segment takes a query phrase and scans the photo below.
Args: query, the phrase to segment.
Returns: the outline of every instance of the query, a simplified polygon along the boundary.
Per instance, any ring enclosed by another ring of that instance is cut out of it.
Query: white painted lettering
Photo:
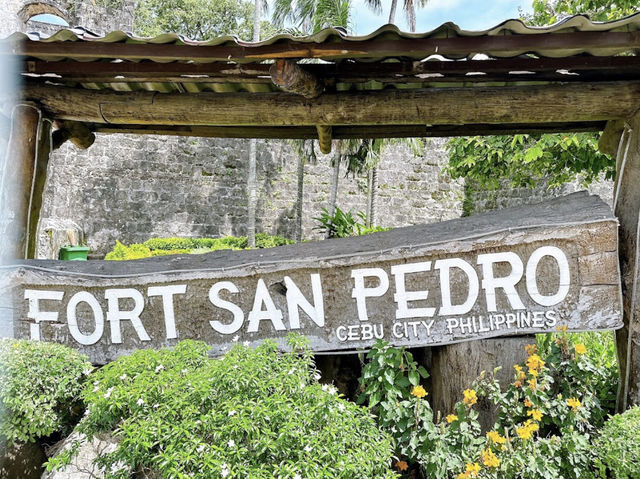
[[[394,300],[397,304],[396,315],[396,319],[431,317],[435,315],[435,308],[431,307],[417,308],[409,309],[408,302],[428,299],[428,290],[414,291],[406,291],[405,275],[412,273],[426,272],[431,270],[431,260],[425,262],[411,263],[392,266],[390,272],[394,275],[396,292],[394,295]]]
[[[109,289],[105,290],[105,298],[108,302],[107,319],[110,323],[111,335],[111,340],[113,344],[121,344],[122,342],[120,321],[124,320],[130,320],[135,331],[141,341],[151,341],[140,319],[140,315],[144,309],[144,297],[138,290],[131,288],[124,288],[122,289]],[[133,309],[128,311],[120,311],[119,299],[131,299],[135,302]]]
[[[503,289],[507,297],[510,304],[513,309],[526,309],[520,298],[514,286],[519,282],[523,275],[524,268],[521,260],[517,254],[510,252],[502,252],[500,253],[482,254],[478,255],[477,261],[482,267],[483,274],[482,287],[485,291],[487,309],[490,313],[497,311],[495,289]],[[509,263],[511,267],[510,275],[495,279],[494,274],[493,264],[502,262]]]
[[[34,323],[30,323],[30,339],[36,341],[41,340],[40,327],[40,322],[45,321],[54,322],[58,320],[58,312],[46,311],[41,311],[39,303],[40,300],[45,300],[62,301],[65,292],[59,291],[35,290],[25,289],[24,294],[24,299],[28,300],[28,305],[27,318],[34,320]]]
[[[351,276],[354,280],[354,287],[352,293],[352,298],[356,299],[359,321],[369,321],[367,312],[366,297],[379,297],[385,294],[389,286],[388,276],[384,270],[380,268],[365,268],[363,269],[355,269],[351,271]],[[369,288],[365,287],[365,277],[374,277],[378,278],[379,283],[377,287]]]
[[[221,334],[228,335],[236,333],[241,328],[244,321],[244,314],[241,308],[235,304],[229,301],[223,300],[219,295],[222,289],[236,295],[239,291],[238,287],[232,282],[228,281],[222,281],[214,284],[209,291],[209,299],[212,304],[217,307],[231,312],[233,316],[232,322],[228,324],[223,323],[217,320],[210,320],[209,322],[212,328]]]
[[[434,268],[440,270],[441,306],[439,310],[439,315],[460,315],[468,313],[473,307],[477,299],[479,291],[479,283],[476,271],[469,263],[460,258],[450,258],[452,259],[436,260]],[[450,289],[451,291],[450,272],[451,268],[457,268],[464,272],[467,277],[468,292],[466,300],[461,304],[452,306]]]
[[[174,300],[173,297],[178,294],[185,294],[187,286],[183,284],[184,285],[171,285],[148,287],[148,297],[157,296],[162,296],[165,327],[167,339],[175,339],[178,337],[175,324]]]
[[[325,323],[324,306],[322,291],[321,279],[319,274],[310,274],[311,278],[312,292],[314,303],[313,305],[307,300],[293,280],[288,276],[283,277],[286,288],[286,296],[289,319],[291,329],[300,329],[299,308],[303,310],[312,321],[319,327],[323,327]]]
[[[570,285],[570,274],[568,261],[564,252],[559,248],[552,246],[544,246],[535,250],[530,257],[527,263],[526,270],[526,284],[528,293],[535,302],[543,306],[553,306],[565,299],[569,291]],[[539,293],[537,282],[537,268],[540,261],[545,256],[552,257],[557,263],[559,270],[559,282],[557,291],[554,295],[544,296]]]
[[[286,329],[282,321],[283,315],[281,311],[276,308],[264,280],[260,278],[257,283],[253,307],[248,316],[249,323],[247,332],[257,332],[259,327],[260,321],[265,320],[269,320],[276,331],[282,331]],[[267,308],[262,310],[263,305]]]
[[[72,336],[79,344],[86,345],[91,345],[97,343],[102,337],[104,330],[104,313],[97,299],[90,293],[85,291],[81,291],[73,295],[67,305],[67,319],[69,330]],[[92,309],[95,328],[91,334],[85,334],[80,331],[77,320],[77,306],[82,302],[86,303]]]

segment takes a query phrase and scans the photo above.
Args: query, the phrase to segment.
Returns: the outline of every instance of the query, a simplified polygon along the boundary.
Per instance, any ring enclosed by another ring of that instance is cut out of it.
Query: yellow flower
[[[476,391],[471,389],[467,389],[463,391],[464,398],[463,401],[467,406],[471,406],[477,403],[477,398]]]
[[[528,440],[532,438],[534,432],[539,430],[538,424],[528,420],[520,427],[516,428],[516,432],[519,437],[524,440]]]
[[[558,331],[563,333],[567,331],[567,326],[565,325],[561,326],[558,326],[557,329]]]
[[[468,479],[470,476],[470,474],[465,472],[466,473],[460,473],[457,477],[456,479]]]
[[[533,403],[528,399],[530,398],[525,398],[524,401],[525,406],[529,408],[533,406]]]
[[[538,371],[544,367],[545,363],[538,354],[531,354],[528,358],[526,362],[527,366],[529,367],[529,371],[534,370]]]
[[[532,391],[535,391],[537,387],[537,382],[535,378],[533,378],[528,381],[529,387]]]
[[[518,380],[514,382],[514,386],[517,388],[522,386],[522,382],[519,380]]]
[[[449,424],[453,422],[458,420],[458,416],[453,414],[450,414],[446,416],[446,420]]]
[[[518,380],[524,380],[526,376],[522,369],[523,368],[518,365],[514,365],[514,369],[516,370]]]
[[[408,470],[408,464],[406,461],[402,460],[398,461],[397,461],[395,465],[400,471],[404,471]]]
[[[575,345],[575,353],[579,355],[585,354],[587,350],[584,344],[579,343]]]
[[[541,410],[537,409],[532,409],[527,412],[527,415],[532,417],[535,421],[541,421],[543,415]]]
[[[483,451],[483,462],[485,466],[489,467],[496,468],[500,465],[500,461],[490,449],[487,449]]]
[[[571,398],[567,399],[567,404],[571,407],[572,407],[574,412],[577,412],[578,408],[582,407],[581,406],[581,402],[576,398]]]
[[[487,437],[492,443],[501,445],[506,443],[506,438],[502,436],[496,431],[491,431],[486,434]]]
[[[425,397],[427,394],[426,390],[421,386],[417,386],[413,387],[411,394],[415,396],[420,399],[421,398]]]
[[[469,477],[475,477],[479,474],[481,470],[481,466],[476,462],[472,463],[467,463],[466,466],[466,473],[469,474]]]
[[[537,348],[535,344],[525,345],[525,349],[528,355],[530,356],[536,353],[537,352]]]
[[[563,398],[562,394],[560,392],[557,396],[558,401],[559,400],[562,400]]]
[[[529,371],[528,371],[531,376],[536,377],[537,377],[539,373],[538,372],[537,370],[533,369],[529,369]]]

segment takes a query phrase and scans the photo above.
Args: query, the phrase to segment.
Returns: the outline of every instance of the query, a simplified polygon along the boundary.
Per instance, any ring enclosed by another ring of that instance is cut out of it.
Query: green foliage
[[[593,21],[609,21],[621,18],[636,12],[638,8],[637,2],[632,0],[533,0],[533,14],[522,17],[527,23],[539,26],[553,24],[567,16],[579,14],[588,14]]]
[[[546,362],[553,365],[554,379],[553,390],[566,396],[581,395],[588,391],[595,395],[591,421],[595,428],[601,428],[607,416],[615,412],[616,400],[616,393],[619,376],[614,333],[610,331],[572,334],[562,333],[537,335],[537,345],[541,355]],[[584,351],[582,354],[575,351]],[[580,360],[575,360],[578,355]]]
[[[181,237],[149,239],[142,244],[134,244],[127,246],[117,241],[114,249],[105,256],[105,260],[127,260],[178,254],[198,254],[221,250],[239,250],[248,248],[247,237],[238,237],[228,236],[220,238],[187,238]],[[294,243],[295,242],[286,238],[259,232],[256,236],[256,248],[270,248]]]
[[[339,397],[334,387],[320,384],[306,340],[299,335],[290,335],[287,340],[292,352],[280,353],[274,341],[266,341],[255,349],[236,345],[222,358],[215,360],[207,358],[208,347],[202,342],[182,341],[174,349],[142,350],[110,363],[96,373],[83,392],[89,410],[77,429],[90,437],[100,432],[113,432],[119,443],[116,451],[98,459],[110,478],[129,478],[129,471],[118,469],[122,464],[133,471],[154,471],[160,477],[200,479],[221,477],[238,478],[389,478],[396,477],[389,469],[391,439],[379,430],[366,410]],[[53,459],[50,466],[59,464],[60,460]]]
[[[515,187],[534,186],[545,177],[551,186],[559,186],[567,182],[578,180],[583,185],[588,185],[602,174],[609,180],[615,177],[615,161],[598,151],[598,134],[590,133],[566,134],[522,135],[454,138],[447,143],[449,154],[449,164],[446,170],[452,177],[472,179],[489,188],[496,189],[499,185],[499,179],[508,179]]]
[[[315,33],[325,28],[336,27],[348,28],[350,23],[349,17],[351,5],[350,0],[275,0],[274,4],[273,21],[276,26],[281,28],[291,24],[297,29],[299,34],[306,34]]]
[[[351,211],[345,212],[336,206],[334,214],[330,215],[329,211],[323,207],[321,216],[313,218],[318,224],[314,229],[328,235],[328,238],[340,238],[363,235],[383,231],[390,229],[378,226],[372,227],[366,227],[366,215],[362,212],[358,212],[355,217]]]
[[[252,39],[254,4],[250,1],[224,0],[175,0],[171,2],[160,0],[141,0],[136,7],[134,28],[137,34],[150,37],[169,32],[175,32],[196,40],[205,40],[224,35],[235,35],[246,40]]]
[[[22,340],[1,339],[0,344],[0,438],[9,442],[31,442],[58,432],[68,432],[81,410],[79,399],[85,377],[93,370],[86,357],[65,346],[51,343]]]
[[[599,437],[596,441],[596,447],[601,477],[612,477],[618,479],[632,479],[640,477],[640,407],[636,406],[622,414],[611,417],[604,426]]]
[[[463,392],[463,398],[445,418],[434,417],[433,411],[424,397],[427,393],[417,384],[427,371],[421,371],[404,350],[390,347],[387,343],[379,342],[370,350],[361,380],[361,401],[368,400],[381,428],[394,435],[396,454],[403,459],[395,464],[398,469],[420,466],[425,477],[437,479],[469,479],[473,477],[497,479],[525,478],[530,479],[578,479],[595,477],[594,458],[590,438],[592,427],[590,422],[596,402],[595,396],[584,387],[574,388],[569,396],[557,392],[555,381],[561,369],[572,366],[564,361],[545,363],[532,344],[528,349],[529,356],[525,364],[515,366],[514,381],[503,391],[493,375],[484,374],[468,389]],[[474,405],[479,401],[496,406],[500,416],[491,431],[483,436]],[[587,360],[584,354],[576,354],[570,360],[578,364]]]

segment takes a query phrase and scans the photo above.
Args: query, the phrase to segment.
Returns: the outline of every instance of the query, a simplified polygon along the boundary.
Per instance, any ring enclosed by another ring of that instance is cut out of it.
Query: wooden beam
[[[490,124],[563,122],[567,123],[601,121],[624,118],[633,114],[640,99],[640,82],[612,82],[515,87],[484,87],[344,92],[325,94],[314,100],[303,99],[296,95],[284,93],[202,93],[196,94],[99,91],[36,85],[24,86],[23,98],[41,103],[52,118],[94,123],[163,125],[257,126],[374,125],[407,125],[424,124],[433,125],[486,123]]]
[[[519,134],[540,134],[545,133],[602,131],[605,126],[605,121],[599,122],[527,124],[507,124],[499,125],[483,124],[427,126],[423,125],[402,125],[344,126],[332,127],[332,139],[436,137]],[[301,127],[234,127],[153,125],[116,125],[94,124],[90,126],[96,133],[113,134],[119,133],[128,134],[141,134],[181,136],[236,138],[299,139],[318,139],[317,128],[305,126]]]
[[[28,239],[27,244],[27,258],[34,259],[37,255],[37,245],[38,241],[37,232],[43,201],[43,196],[46,180],[49,159],[52,148],[52,122],[48,120],[43,120],[41,124],[36,155],[35,172],[34,172],[29,209]]]
[[[598,148],[600,152],[607,154],[613,157],[616,157],[619,145],[624,128],[625,123],[624,120],[613,120],[607,122],[598,143]]]
[[[640,74],[640,56],[602,57],[582,57],[557,58],[520,58],[493,60],[433,61],[404,61],[388,63],[374,62],[351,62],[304,64],[304,70],[317,77],[336,82],[360,83],[370,81],[413,83],[453,81],[538,81],[542,80],[583,81],[587,79],[600,79],[609,81],[637,78]],[[65,79],[81,82],[136,82],[169,81],[188,83],[239,83],[270,83],[270,65],[257,63],[241,64],[231,64],[224,62],[205,63],[179,62],[164,63],[144,62],[92,62],[27,60],[19,65],[20,71],[29,78],[45,75],[49,80],[53,74]]]
[[[619,257],[622,282],[624,327],[616,332],[617,351],[620,368],[620,385],[617,406],[618,410],[622,411],[633,405],[640,405],[640,262],[640,192],[638,188],[640,181],[640,115],[636,115],[628,121],[619,145],[617,159],[618,174],[616,180],[614,202],[614,211],[619,220]]]
[[[320,151],[324,154],[330,154],[332,147],[332,127],[329,125],[318,125],[317,128],[318,140]]]
[[[295,61],[287,60],[278,60],[270,67],[270,74],[273,83],[284,91],[297,94],[309,99],[316,98],[321,95],[324,89],[324,84],[321,79],[310,73],[306,69],[299,65]]]
[[[85,124],[80,122],[57,120],[54,125],[59,129],[55,132],[53,149],[57,149],[67,140],[71,141],[74,145],[80,149],[88,149],[95,141],[95,135]]]
[[[433,54],[445,56],[465,58],[472,53],[490,52],[494,57],[510,57],[529,52],[544,51],[549,53],[570,51],[577,53],[588,51],[594,53],[601,49],[608,55],[640,48],[640,32],[607,32],[578,32],[461,37],[443,38],[382,39],[378,38],[355,42],[337,42],[315,43],[293,41],[265,45],[240,42],[236,45],[207,45],[197,44],[187,45],[165,44],[110,43],[89,41],[67,42],[47,42],[27,40],[15,44],[8,49],[10,54],[41,59],[52,59],[71,58],[79,60],[113,59],[132,60],[149,60],[159,62],[186,60],[201,62],[223,61],[228,62],[241,62],[274,59],[322,58],[326,60],[353,58],[376,58],[395,57],[424,58]]]
[[[27,257],[30,226],[33,222],[30,218],[33,186],[37,166],[38,148],[41,139],[42,113],[36,105],[24,103],[15,106],[11,113],[11,131],[2,173],[0,186],[2,190],[2,210],[10,220],[8,224],[3,226],[10,250],[5,253],[7,258],[23,259]]]

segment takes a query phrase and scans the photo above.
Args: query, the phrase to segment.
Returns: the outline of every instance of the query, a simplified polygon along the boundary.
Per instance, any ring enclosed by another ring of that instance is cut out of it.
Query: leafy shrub
[[[613,477],[617,479],[632,479],[640,477],[640,407],[636,406],[622,414],[613,416],[606,422],[596,443],[597,454],[601,477]]]
[[[367,356],[368,362],[363,369],[361,402],[367,398],[381,428],[393,434],[396,454],[401,459],[395,465],[400,471],[419,465],[425,477],[440,479],[502,478],[553,479],[593,478],[595,473],[590,437],[591,426],[590,419],[596,400],[592,392],[574,390],[570,397],[554,391],[555,367],[552,363],[549,369],[532,344],[528,349],[529,356],[525,364],[515,366],[514,380],[503,392],[492,374],[484,374],[462,394],[462,400],[455,404],[453,411],[444,418],[435,418],[431,407],[425,399],[427,393],[417,382],[427,374],[418,368],[411,356],[402,349],[390,347],[387,343],[379,341]],[[499,417],[491,431],[483,436],[474,406],[481,397],[498,407]],[[586,360],[583,355],[574,355],[572,361],[578,363]]]
[[[19,442],[32,442],[39,438],[46,437],[58,432],[67,432],[81,409],[79,400],[85,377],[93,368],[84,356],[65,346],[51,343],[22,340],[1,339],[0,347],[0,437],[10,443]]]
[[[238,237],[228,236],[220,238],[182,238],[178,237],[149,239],[142,244],[134,244],[127,246],[117,241],[114,249],[105,256],[105,260],[125,260],[138,259],[156,256],[161,256],[177,254],[197,254],[226,249],[236,250],[248,248],[248,242],[246,237]],[[274,236],[264,233],[257,233],[256,238],[256,248],[269,248],[293,243],[294,241],[278,236]]]
[[[537,335],[537,344],[540,356],[547,362],[553,374],[554,381],[553,390],[566,396],[573,395],[582,395],[588,390],[595,395],[591,421],[595,428],[601,428],[608,415],[615,413],[616,395],[619,373],[617,359],[614,333],[610,331],[570,334],[566,332],[566,328],[561,327],[559,333],[554,334]]]
[[[288,341],[294,352],[280,353],[274,342],[267,341],[254,350],[237,344],[220,361],[207,358],[208,346],[201,342],[183,341],[172,350],[143,350],[110,363],[96,373],[83,392],[89,410],[77,429],[91,437],[98,432],[113,432],[120,443],[115,451],[100,458],[100,463],[112,478],[129,478],[129,471],[117,469],[123,464],[131,471],[147,472],[153,471],[161,477],[200,478],[226,477],[231,478],[391,478],[396,476],[389,468],[392,439],[378,430],[367,410],[339,398],[334,387],[319,384],[311,356],[301,336],[289,336]],[[69,458],[57,458],[51,461],[51,466],[62,463]]]
[[[332,216],[325,207],[322,210],[322,214],[314,219],[318,224],[314,229],[324,234],[329,238],[340,238],[363,235],[391,229],[377,226],[371,227],[366,227],[366,216],[364,212],[359,212],[354,215],[351,211],[345,212],[336,206]]]

